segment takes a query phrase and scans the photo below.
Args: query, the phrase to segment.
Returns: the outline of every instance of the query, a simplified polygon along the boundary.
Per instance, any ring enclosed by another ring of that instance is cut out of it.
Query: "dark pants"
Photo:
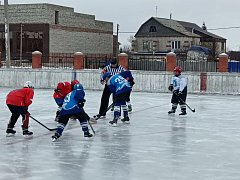
[[[127,94],[126,102],[130,102],[130,99],[131,91],[128,91]]]
[[[172,100],[171,98],[171,103],[176,104],[180,103],[178,104],[182,105],[185,104],[187,95],[187,87],[185,87],[182,92],[182,95],[180,96],[179,97],[176,93],[178,93],[178,91],[175,93],[173,91]]]
[[[56,133],[60,135],[62,134],[64,129],[68,122],[70,117],[74,116],[75,118],[79,120],[80,124],[82,127],[82,131],[85,133],[89,133],[88,125],[87,120],[88,122],[89,116],[84,112],[86,111],[82,111],[81,113],[76,114],[60,115],[59,120],[59,125],[56,131]]]
[[[16,106],[8,104],[7,105],[9,109],[12,114],[8,125],[8,128],[13,128],[17,121],[20,115],[22,116],[23,128],[26,129],[28,128],[29,121],[29,117],[30,115],[27,110],[27,107],[23,106]]]
[[[126,103],[129,98],[130,92],[131,91],[128,91],[120,94],[116,94],[115,96],[114,107],[114,119],[118,119],[119,116],[120,118],[121,110],[122,109],[124,117],[128,117],[128,112]]]
[[[116,94],[115,97],[115,105],[117,103],[126,102],[127,102],[127,101],[129,98],[131,91],[126,91],[128,92],[125,92],[121,94]]]
[[[106,111],[108,107],[109,101],[109,99],[112,93],[106,84],[105,85],[102,95],[101,99],[101,103],[100,107],[99,112],[100,115],[104,116],[106,115]]]
[[[58,122],[62,124],[67,125],[68,122],[70,118],[71,117],[73,116],[81,122],[79,123],[86,122],[90,119],[90,118],[86,112],[85,114],[85,111],[80,112],[82,113],[77,114],[61,115],[59,116],[59,120]]]

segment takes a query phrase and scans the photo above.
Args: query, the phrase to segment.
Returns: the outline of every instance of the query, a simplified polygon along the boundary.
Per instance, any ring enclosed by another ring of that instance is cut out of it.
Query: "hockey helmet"
[[[180,75],[182,71],[182,68],[178,66],[177,65],[174,69],[174,72],[178,72]]]
[[[75,84],[73,88],[73,90],[83,90],[83,86],[79,83],[77,84]]]
[[[77,84],[81,84],[80,83],[79,81],[75,79],[76,80],[72,80],[71,83],[72,88],[73,87]]]
[[[114,65],[117,64],[117,58],[112,58],[110,62],[110,64]]]
[[[108,78],[112,76],[109,72],[107,72],[103,74],[102,79],[105,80],[107,79],[105,78]]]
[[[26,81],[24,85],[25,88],[30,88],[34,89],[34,86],[32,82],[30,81]]]
[[[65,85],[65,83],[63,82],[59,82],[57,86],[57,90],[63,90]]]

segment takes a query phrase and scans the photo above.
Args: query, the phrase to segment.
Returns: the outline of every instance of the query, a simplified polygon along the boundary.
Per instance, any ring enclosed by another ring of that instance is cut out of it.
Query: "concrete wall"
[[[100,83],[100,74],[98,70],[83,70],[79,71],[71,70],[43,70],[35,69],[37,70],[29,69],[0,69],[0,78],[1,76],[0,85],[2,87],[8,87],[17,88],[22,87],[25,81],[29,80],[34,83],[36,88],[50,88],[54,89],[58,82],[65,81],[71,81],[75,77],[82,83],[85,89],[97,90],[101,90],[104,88]],[[168,87],[173,73],[161,72],[137,71],[133,71],[133,75],[135,79],[136,84],[134,87],[134,91],[151,92],[168,92]],[[203,93],[235,94],[240,94],[240,74],[234,73],[231,74],[227,73],[207,73],[206,85],[207,87]],[[201,80],[200,79],[200,73],[194,73],[182,73],[188,80],[188,93],[200,93]]]

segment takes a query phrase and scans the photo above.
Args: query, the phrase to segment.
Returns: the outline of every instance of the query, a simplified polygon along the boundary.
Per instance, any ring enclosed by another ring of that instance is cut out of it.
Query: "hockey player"
[[[68,94],[67,95],[64,100],[61,111],[60,110],[59,117],[59,125],[55,133],[52,137],[53,142],[54,141],[58,139],[62,134],[64,129],[68,122],[70,117],[72,116],[76,117],[79,121],[82,127],[82,129],[84,133],[84,137],[85,137],[89,138],[93,136],[89,131],[88,126],[87,120],[88,116],[85,112],[83,108],[85,102],[84,95],[85,97],[85,93],[82,85],[80,84],[76,84],[74,87],[73,91]]]
[[[122,109],[124,117],[122,120],[122,122],[129,123],[128,109],[127,108],[126,102],[128,98],[129,94],[130,90],[131,92],[131,87],[129,82],[122,76],[119,74],[117,74],[113,76],[111,76],[111,74],[107,72],[103,75],[103,79],[106,83],[109,89],[110,89],[114,96],[115,101],[114,102],[114,116],[113,120],[109,122],[110,125],[115,126],[117,125],[117,122],[120,116],[120,111],[122,107]]]
[[[187,95],[187,82],[186,78],[184,78],[181,74],[182,70],[180,66],[179,68],[178,66],[174,68],[174,75],[172,78],[171,83],[168,88],[171,91],[173,91],[171,102],[172,104],[172,108],[168,113],[168,114],[172,114],[175,113],[176,110],[179,103],[181,109],[181,113],[178,115],[186,115],[186,105],[185,103]]]
[[[12,114],[6,130],[7,135],[13,135],[17,132],[14,130],[13,131],[14,126],[16,123],[20,115],[22,116],[22,125],[23,135],[31,135],[34,133],[30,131],[28,131],[29,119],[30,113],[28,112],[28,108],[32,103],[33,98],[34,94],[34,87],[32,82],[31,81],[27,81],[24,85],[24,88],[14,90],[9,93],[6,98],[6,103],[8,107]]]
[[[105,85],[105,86],[102,94],[100,107],[99,110],[99,114],[95,115],[94,118],[97,119],[101,118],[105,118],[106,114],[106,111],[109,103],[109,99],[112,93],[106,84]],[[101,79],[100,81],[103,86],[104,84],[104,80],[102,78],[105,73],[110,73],[112,75],[118,74],[126,70],[120,65],[118,63],[116,58],[112,58],[114,59],[111,59],[110,64],[103,68],[102,72],[101,73]]]
[[[58,108],[56,114],[55,121],[58,122],[59,118],[59,114],[62,107],[63,102],[66,95],[71,92],[72,88],[71,89],[71,84],[68,82],[59,82],[56,89],[54,91],[53,97],[55,101],[58,106]]]
[[[73,90],[75,84],[80,84],[80,82],[79,81],[75,79],[76,80],[72,80],[71,83],[71,89]]]

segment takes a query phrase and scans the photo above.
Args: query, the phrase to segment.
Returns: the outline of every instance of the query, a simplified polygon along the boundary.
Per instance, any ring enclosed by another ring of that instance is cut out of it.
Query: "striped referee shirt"
[[[106,66],[105,66],[102,71],[101,74],[101,80],[103,80],[102,77],[103,74],[107,72],[108,72],[112,75],[115,75],[120,73],[124,71],[127,71],[120,65],[118,63],[116,67],[112,67],[111,64]]]

